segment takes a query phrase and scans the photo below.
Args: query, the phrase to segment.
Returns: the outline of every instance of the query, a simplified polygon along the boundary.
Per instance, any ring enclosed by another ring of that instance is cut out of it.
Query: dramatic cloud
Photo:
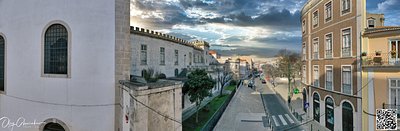
[[[301,52],[301,25],[300,20],[301,10],[303,6],[308,0],[131,0],[131,25],[158,31],[189,41],[200,40],[205,40],[211,44],[211,49],[223,55],[232,56],[237,54],[246,55],[250,55],[258,58],[269,57],[274,57],[278,50],[284,48],[297,52]],[[367,0],[367,11],[374,13],[385,13],[385,25],[400,26],[400,7],[400,0]]]

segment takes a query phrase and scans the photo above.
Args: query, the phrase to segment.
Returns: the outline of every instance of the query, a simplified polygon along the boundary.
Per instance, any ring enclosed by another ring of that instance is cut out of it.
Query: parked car
[[[262,79],[262,83],[265,84],[266,83],[265,79]]]
[[[252,87],[252,83],[250,83],[249,82],[248,87]]]

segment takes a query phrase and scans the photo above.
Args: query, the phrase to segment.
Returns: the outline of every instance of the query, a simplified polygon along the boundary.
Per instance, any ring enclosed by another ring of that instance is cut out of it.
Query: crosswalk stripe
[[[288,114],[285,114],[285,115],[290,122],[290,123],[294,123],[294,121],[290,118]]]
[[[282,115],[278,115],[283,124],[283,125],[287,125],[287,123],[283,117]]]
[[[275,126],[280,126],[280,125],[277,121],[275,116],[273,115],[272,117],[274,121],[274,123],[277,125]]]

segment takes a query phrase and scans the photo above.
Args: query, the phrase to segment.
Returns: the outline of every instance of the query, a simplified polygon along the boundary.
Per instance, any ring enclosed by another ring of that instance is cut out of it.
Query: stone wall
[[[130,47],[129,49],[130,43],[129,33],[130,23],[130,1],[128,0],[115,0],[115,103],[122,103],[121,95],[121,88],[118,87],[120,86],[118,82],[118,81],[123,80],[128,80],[130,75],[130,68],[129,64],[130,58]],[[122,122],[120,121],[123,115],[123,114],[122,110],[120,106],[115,106],[115,129],[113,130],[119,131],[122,126]]]

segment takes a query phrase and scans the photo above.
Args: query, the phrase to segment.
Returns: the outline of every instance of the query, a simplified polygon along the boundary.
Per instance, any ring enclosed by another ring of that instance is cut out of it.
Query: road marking
[[[294,121],[290,118],[288,114],[285,114],[285,115],[290,122],[290,123],[294,123]]]
[[[275,126],[280,126],[276,119],[277,118],[273,115],[272,117],[274,121],[274,123],[277,125]]]
[[[283,125],[287,125],[287,123],[283,117],[282,115],[278,115],[283,124]]]

